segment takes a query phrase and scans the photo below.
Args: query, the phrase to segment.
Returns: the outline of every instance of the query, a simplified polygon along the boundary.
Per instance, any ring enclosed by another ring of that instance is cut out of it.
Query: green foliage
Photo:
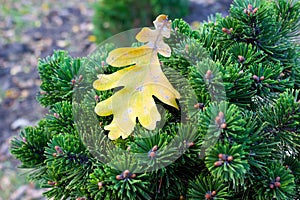
[[[38,67],[42,81],[41,90],[38,100],[44,106],[49,106],[50,113],[34,127],[28,127],[21,131],[20,136],[12,140],[11,153],[22,162],[21,167],[33,169],[29,175],[31,179],[40,182],[43,187],[50,188],[45,194],[48,198],[61,199],[171,199],[229,199],[248,200],[299,199],[300,195],[300,82],[299,43],[295,42],[299,32],[299,14],[300,2],[285,0],[267,1],[243,0],[235,0],[231,7],[229,16],[224,18],[218,15],[205,22],[196,30],[192,30],[187,23],[179,19],[173,20],[171,37],[166,40],[172,49],[171,58],[160,57],[163,71],[172,84],[182,96],[178,101],[181,110],[174,109],[155,99],[162,117],[155,130],[148,131],[137,125],[133,135],[124,140],[120,139],[113,141],[107,140],[107,131],[102,128],[111,122],[112,117],[100,117],[95,115],[94,110],[96,104],[110,97],[114,91],[95,91],[91,84],[99,73],[110,74],[118,70],[105,63],[108,53],[115,47],[110,44],[102,45],[96,53],[87,58],[72,58],[64,51],[57,51],[51,56],[39,61]],[[129,23],[130,29],[136,16],[123,15],[119,8],[127,11],[127,5],[138,6],[138,5],[109,2],[107,7],[96,8],[100,10],[119,7],[108,11]],[[106,14],[110,20],[118,19]],[[174,75],[172,70],[177,72],[181,77]],[[138,4],[146,4],[142,0]]]
[[[209,199],[209,197],[213,197],[217,199],[223,200],[231,198],[230,197],[230,195],[228,191],[228,185],[220,183],[220,181],[215,179],[214,177],[210,176],[199,175],[199,176],[189,182],[189,186],[188,195],[189,199],[194,200],[203,199],[203,197],[207,199]]]
[[[51,106],[55,103],[65,100],[70,102],[72,98],[72,91],[76,84],[81,81],[82,77],[78,76],[78,72],[80,67],[81,62],[80,59],[74,59],[69,56],[66,51],[55,51],[52,56],[48,56],[48,57],[44,59],[40,59],[38,65],[38,69],[40,73],[40,77],[42,82],[40,88],[42,90],[38,96],[38,101],[44,106]]]
[[[99,0],[94,3],[94,7],[95,13],[93,19],[94,29],[94,33],[97,39],[98,44],[99,43],[112,36],[123,31],[135,28],[139,28],[145,26],[153,26],[152,23],[153,19],[158,15],[162,13],[167,15],[172,19],[180,17],[184,17],[188,12],[188,0],[146,0],[142,1],[138,0]]]

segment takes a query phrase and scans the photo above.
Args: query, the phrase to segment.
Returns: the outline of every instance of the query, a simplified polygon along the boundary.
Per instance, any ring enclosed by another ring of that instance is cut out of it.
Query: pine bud
[[[262,81],[263,81],[265,77],[263,76],[261,76],[259,80]]]
[[[185,48],[186,53],[188,53],[188,51],[189,47],[186,43]]]
[[[198,103],[194,105],[194,108],[199,109],[203,109],[204,108],[204,104],[202,103]]]
[[[238,54],[238,59],[240,63],[242,63],[246,60],[245,59],[243,56],[239,55]]]
[[[280,177],[278,175],[275,180],[278,182],[280,181]]]
[[[118,180],[122,180],[124,178],[120,175],[117,175],[116,178]]]
[[[72,79],[71,82],[72,85],[75,85],[76,81],[75,79]]]
[[[184,200],[184,196],[180,195],[180,200]]]
[[[102,182],[98,182],[98,186],[99,190],[102,189],[103,185],[103,183]]]
[[[221,110],[218,114],[218,115],[223,121],[224,117],[224,114]]]
[[[23,137],[22,140],[24,143],[27,143],[27,141],[25,137]]]
[[[212,196],[215,196],[216,195],[216,191],[212,191],[211,195],[212,193]]]
[[[225,155],[220,153],[219,155],[218,153],[218,158],[224,160],[225,156]]]
[[[226,123],[222,123],[220,127],[220,128],[224,129],[228,126],[227,125]]]
[[[58,119],[60,118],[59,114],[58,113],[54,113],[53,116]]]
[[[127,178],[130,172],[129,170],[125,170],[123,173],[123,177],[126,178]]]
[[[101,98],[97,95],[94,96],[95,101],[99,101],[100,99]]]
[[[209,80],[213,78],[212,71],[211,70],[207,70],[206,74],[205,75],[205,79]]]
[[[101,61],[101,66],[104,67],[106,63],[104,62],[106,61]]]
[[[215,121],[217,125],[221,124],[221,118],[218,116],[216,116],[215,119]]]
[[[222,32],[227,33],[228,33],[228,29],[224,27],[222,28]]]
[[[156,154],[156,153],[152,151],[149,153],[149,157],[154,158]]]
[[[253,78],[255,82],[259,82],[260,80],[258,76],[257,75],[253,75]]]
[[[229,156],[226,158],[228,159],[226,160],[230,162],[233,161],[233,156]]]
[[[251,11],[253,10],[253,6],[250,4],[248,4],[248,10]]]
[[[63,152],[61,148],[62,147],[56,146],[55,145],[55,149],[57,153],[58,154],[62,154]]]
[[[191,142],[187,144],[187,146],[188,148],[194,146],[196,144],[193,142]]]
[[[212,197],[210,193],[206,193],[205,196],[206,199],[211,199],[211,197]]]
[[[157,151],[158,147],[156,144],[154,147],[153,145],[152,151]]]
[[[269,185],[270,189],[273,189],[275,187],[273,186],[275,185],[271,184]]]
[[[83,78],[82,74],[81,76],[80,74],[77,80],[77,82],[81,82]]]
[[[284,167],[287,169],[289,169],[289,166],[287,165]]]
[[[53,153],[52,156],[55,157],[57,156],[57,153]]]
[[[223,161],[216,161],[214,164],[214,166],[218,167],[222,165],[223,163]]]
[[[276,182],[273,184],[277,187],[281,187],[281,183],[280,182]]]
[[[58,185],[57,184],[57,182],[52,181],[48,181],[48,184],[52,186]]]
[[[258,11],[258,8],[253,8],[255,9],[251,12],[254,14]]]
[[[136,174],[133,174],[129,177],[133,178],[136,178]]]

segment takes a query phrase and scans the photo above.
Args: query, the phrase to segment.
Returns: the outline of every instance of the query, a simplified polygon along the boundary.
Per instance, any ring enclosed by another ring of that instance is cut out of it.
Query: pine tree
[[[299,48],[300,2],[291,0],[262,1],[250,0],[235,0],[231,6],[229,16],[223,17],[217,14],[202,24],[198,30],[192,30],[188,24],[181,19],[173,19],[171,37],[167,39],[172,50],[171,57],[159,57],[164,72],[174,87],[182,94],[188,90],[194,94],[196,101],[189,95],[179,98],[180,111],[155,99],[163,119],[163,127],[150,131],[140,126],[136,126],[132,135],[112,141],[107,138],[108,132],[103,127],[111,122],[112,116],[95,116],[94,110],[97,103],[103,101],[113,95],[113,90],[97,91],[90,83],[97,79],[97,74],[111,74],[119,70],[105,63],[109,52],[116,48],[110,44],[101,46],[97,53],[85,58],[72,58],[64,51],[55,51],[53,55],[39,61],[38,68],[42,82],[41,91],[37,98],[40,104],[49,108],[49,114],[34,127],[26,127],[11,143],[11,151],[22,163],[21,167],[31,169],[29,179],[38,182],[44,187],[51,189],[44,193],[47,198],[62,199],[202,199],[208,200],[219,199],[247,199],[252,200],[279,199],[277,200],[300,199],[300,65]],[[178,72],[184,80],[173,75],[172,70]],[[187,85],[181,84],[187,79]]]

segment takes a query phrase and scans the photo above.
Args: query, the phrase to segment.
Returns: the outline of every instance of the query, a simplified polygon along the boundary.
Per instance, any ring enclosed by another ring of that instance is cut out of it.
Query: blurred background
[[[38,59],[51,55],[54,50],[63,49],[68,51],[72,57],[80,57],[88,55],[102,41],[115,34],[130,29],[145,26],[152,26],[152,22],[156,16],[162,13],[167,14],[170,19],[181,18],[196,26],[212,14],[218,12],[225,16],[232,0],[88,0],[84,1],[78,0],[67,1],[63,0],[0,0],[0,121],[0,200],[25,200],[42,199],[43,189],[39,189],[38,185],[26,181],[26,175],[22,175],[26,171],[18,168],[19,162],[9,154],[9,142],[11,138],[17,136],[22,127],[34,125],[47,113],[46,109],[39,106],[36,100],[36,95],[39,90],[40,81],[37,70]]]

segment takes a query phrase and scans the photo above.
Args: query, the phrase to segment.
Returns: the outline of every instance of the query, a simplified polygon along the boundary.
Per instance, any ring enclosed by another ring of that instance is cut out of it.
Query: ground
[[[37,185],[29,184],[21,174],[21,170],[16,168],[19,162],[12,157],[9,152],[9,142],[12,137],[17,136],[21,128],[29,125],[33,125],[47,113],[47,110],[39,105],[36,100],[36,95],[39,90],[40,80],[37,71],[37,63],[39,58],[43,58],[52,54],[53,50],[62,49],[68,50],[71,56],[78,57],[87,55],[97,46],[91,40],[93,26],[91,20],[93,13],[92,3],[97,0],[82,1],[78,0],[68,1],[59,0],[55,1],[50,0],[46,1],[32,0],[3,0],[0,6],[0,102],[0,131],[0,200],[21,200],[42,199],[42,194],[43,190],[37,189]],[[209,15],[216,12],[220,12],[226,16],[231,0],[190,0],[190,12],[188,16],[183,18],[189,22],[206,20]]]

